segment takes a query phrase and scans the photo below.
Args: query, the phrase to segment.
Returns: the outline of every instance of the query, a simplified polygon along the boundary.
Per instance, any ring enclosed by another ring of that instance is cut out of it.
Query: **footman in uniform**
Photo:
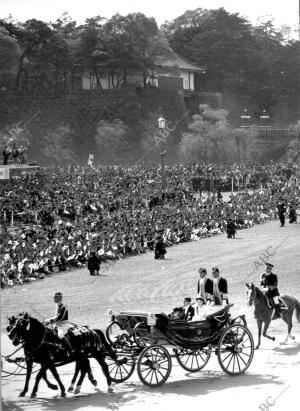
[[[213,281],[213,294],[214,304],[217,305],[226,305],[229,303],[228,300],[228,289],[227,280],[219,275],[219,271],[218,267],[213,267],[212,269]]]
[[[206,268],[204,268],[200,267],[198,271],[199,273],[199,277],[200,277],[197,284],[197,292],[199,297],[202,297],[204,304],[210,304],[213,300],[213,281],[209,278],[207,276],[207,272]]]

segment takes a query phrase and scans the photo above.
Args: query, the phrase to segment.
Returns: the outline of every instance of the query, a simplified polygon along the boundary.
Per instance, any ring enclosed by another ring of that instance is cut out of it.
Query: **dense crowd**
[[[276,218],[279,203],[285,203],[287,213],[299,213],[300,203],[300,167],[281,163],[270,163],[266,165],[221,165],[211,164],[203,166],[197,164],[166,166],[165,171],[165,188],[161,193],[161,168],[140,166],[126,167],[117,166],[90,168],[73,167],[66,170],[45,170],[25,179],[1,181],[0,186],[1,216],[0,266],[2,287],[24,283],[75,267],[86,265],[91,251],[96,251],[102,261],[115,260],[153,250],[157,239],[162,237],[167,246],[226,232],[228,220],[232,219],[238,228],[245,228]],[[219,189],[233,179],[244,183],[245,190],[224,200],[219,190],[204,196],[194,192],[191,181],[194,176],[207,180],[218,181]]]

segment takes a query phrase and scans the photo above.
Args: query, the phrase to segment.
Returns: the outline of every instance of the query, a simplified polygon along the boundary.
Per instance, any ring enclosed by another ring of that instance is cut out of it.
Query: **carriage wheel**
[[[172,362],[171,357],[168,351],[163,347],[159,345],[156,345],[145,348],[142,352],[137,363],[137,370],[139,378],[142,383],[150,387],[156,387],[161,385],[165,383],[169,376],[171,371],[172,366]]]
[[[242,325],[234,324],[224,330],[219,341],[217,350],[218,360],[221,367],[227,374],[234,375],[238,375],[244,373],[250,365],[252,361],[254,353],[254,343],[252,335],[248,328]]]
[[[211,354],[211,349],[207,348],[195,350],[189,349],[178,349],[174,350],[175,356],[177,360],[181,367],[190,372],[196,372],[201,370],[208,362],[210,358]]]
[[[108,366],[110,376],[113,382],[120,383],[125,381],[130,378],[130,377],[133,373],[135,368],[135,357],[124,354],[117,354],[118,363],[109,357],[106,358],[106,362]]]
[[[123,329],[121,325],[118,321],[112,321],[108,326],[106,330],[106,337],[109,342],[113,345],[117,341],[118,337],[122,334]]]
[[[151,341],[150,328],[144,322],[140,322],[135,325],[135,326],[133,330],[133,338],[137,346],[143,348],[150,345],[152,340]]]

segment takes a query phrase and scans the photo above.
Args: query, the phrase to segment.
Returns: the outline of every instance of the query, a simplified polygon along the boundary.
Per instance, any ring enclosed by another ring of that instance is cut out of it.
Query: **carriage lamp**
[[[113,321],[114,321],[114,319],[112,307],[108,307],[107,314],[108,320]]]
[[[156,318],[153,312],[151,310],[148,314],[147,319],[147,325],[151,327],[154,327],[156,324]]]
[[[156,318],[152,310],[148,313],[147,320],[147,324],[150,328],[151,338],[152,340],[154,336],[154,328],[156,324]]]

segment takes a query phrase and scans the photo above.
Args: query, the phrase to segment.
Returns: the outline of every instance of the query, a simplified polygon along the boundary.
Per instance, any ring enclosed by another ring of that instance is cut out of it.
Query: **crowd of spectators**
[[[281,163],[271,163],[264,165],[221,165],[211,164],[203,166],[197,164],[166,166],[165,171],[165,189],[161,192],[161,167],[134,166],[130,167],[115,166],[91,168],[74,167],[66,169],[44,170],[30,177],[16,180],[0,181],[1,220],[0,258],[1,287],[9,286],[39,279],[51,274],[86,265],[91,251],[95,251],[103,261],[115,260],[153,250],[157,239],[162,237],[166,246],[203,238],[225,232],[229,218],[233,220],[238,228],[246,228],[276,218],[278,204],[282,202],[299,213],[300,201],[300,167]],[[204,195],[193,192],[192,179],[195,175],[205,180],[218,180],[219,188],[233,181],[244,182],[244,190],[224,200],[220,190]]]

